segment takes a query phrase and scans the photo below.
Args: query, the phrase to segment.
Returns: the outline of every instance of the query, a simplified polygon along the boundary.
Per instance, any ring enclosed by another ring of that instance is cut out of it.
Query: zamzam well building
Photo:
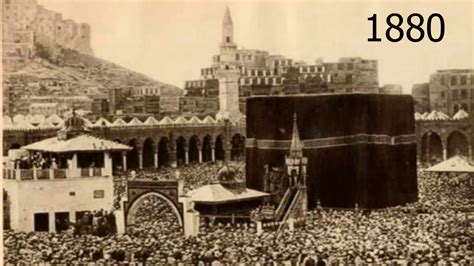
[[[214,113],[218,107],[219,83],[219,74],[222,69],[234,69],[238,70],[236,78],[238,85],[241,112],[245,112],[245,97],[260,95],[271,95],[312,94],[334,92],[350,92],[379,93],[377,61],[358,58],[342,58],[336,63],[325,63],[317,60],[314,64],[293,60],[280,55],[270,55],[267,51],[246,49],[239,49],[233,37],[233,24],[229,8],[225,13],[222,28],[222,39],[219,47],[220,53],[214,56],[210,67],[201,69],[201,79],[185,81],[186,96],[180,99],[180,111],[185,112],[193,111]]]

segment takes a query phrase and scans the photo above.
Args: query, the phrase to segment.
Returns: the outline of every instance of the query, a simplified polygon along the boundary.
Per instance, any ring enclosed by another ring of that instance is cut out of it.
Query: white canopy
[[[244,189],[231,189],[227,188],[220,184],[209,184],[211,185],[206,185],[188,192],[187,194],[191,199],[191,201],[199,203],[218,203],[233,202],[253,199],[268,196],[268,193],[262,192],[255,190],[246,188]]]
[[[113,124],[107,120],[106,119],[101,117],[102,118],[100,118],[92,125],[95,127],[111,126]]]
[[[160,120],[159,124],[163,125],[168,124],[172,124],[174,121],[168,116],[166,116]]]
[[[450,173],[474,173],[474,165],[471,164],[465,157],[458,155],[455,156],[449,159],[439,163],[425,170],[425,171],[429,172]]]
[[[125,126],[128,124],[121,118],[116,119],[113,123],[113,126]]]
[[[458,111],[453,117],[454,120],[460,120],[465,119],[469,117],[469,114],[465,111],[462,109]]]

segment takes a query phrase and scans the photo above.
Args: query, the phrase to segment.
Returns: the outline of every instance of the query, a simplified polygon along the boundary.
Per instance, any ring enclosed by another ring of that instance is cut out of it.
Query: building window
[[[467,90],[463,89],[462,91],[461,89],[461,98],[463,98],[464,99],[468,97],[468,95]]]
[[[239,61],[240,59],[240,54],[236,54],[236,60]]]
[[[69,192],[69,196],[75,196],[77,194],[74,192]]]
[[[456,76],[451,76],[450,82],[450,86],[451,85],[453,86],[457,84],[457,80]]]
[[[459,97],[459,91],[457,90],[453,90],[452,93],[452,98],[453,100],[457,100]]]
[[[441,98],[445,98],[445,92],[441,92]]]
[[[353,65],[354,64],[351,63],[347,64],[347,68],[348,70],[352,70],[353,69]]]
[[[226,42],[229,43],[230,43],[230,37],[228,35],[226,38]]]
[[[440,81],[441,85],[446,85],[446,77],[445,76],[441,76]]]
[[[465,76],[461,76],[460,84],[462,85],[466,85],[467,83],[467,77]]]
[[[353,78],[351,74],[347,74],[349,75],[346,75],[345,79],[346,83],[352,83]]]
[[[94,189],[93,194],[94,199],[104,198],[104,194],[105,194],[104,190],[95,190]]]
[[[338,70],[343,70],[343,64],[338,64],[337,67]]]

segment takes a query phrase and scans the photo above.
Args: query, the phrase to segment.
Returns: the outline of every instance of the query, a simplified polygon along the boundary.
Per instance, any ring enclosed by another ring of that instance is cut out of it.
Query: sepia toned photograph
[[[409,265],[474,266],[474,2],[468,0],[346,0],[269,1],[171,0],[2,0],[2,139],[3,143],[1,228],[2,232],[1,259],[4,265],[128,265],[133,266],[164,265],[235,266]]]

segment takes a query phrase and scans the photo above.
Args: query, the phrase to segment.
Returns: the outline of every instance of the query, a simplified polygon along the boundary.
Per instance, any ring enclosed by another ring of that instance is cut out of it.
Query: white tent
[[[434,121],[449,120],[450,118],[449,116],[444,113],[440,111],[433,110],[426,118],[426,120]]]

